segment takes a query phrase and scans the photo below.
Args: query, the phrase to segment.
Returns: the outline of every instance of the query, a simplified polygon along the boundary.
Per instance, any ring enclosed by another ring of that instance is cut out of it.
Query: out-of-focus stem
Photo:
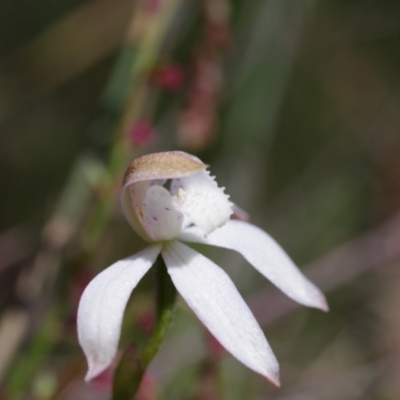
[[[129,74],[126,78],[128,90],[124,93],[123,109],[115,130],[114,141],[109,153],[108,174],[98,189],[98,200],[94,206],[84,231],[82,240],[86,251],[90,253],[94,250],[101,238],[113,209],[117,191],[120,187],[117,183],[123,170],[132,154],[132,148],[127,142],[126,134],[134,122],[139,116],[148,94],[148,76],[157,60],[168,29],[182,0],[162,0],[158,9],[149,19],[145,30],[139,36],[132,27],[138,17],[134,17],[126,39],[126,45],[134,54],[132,66]]]

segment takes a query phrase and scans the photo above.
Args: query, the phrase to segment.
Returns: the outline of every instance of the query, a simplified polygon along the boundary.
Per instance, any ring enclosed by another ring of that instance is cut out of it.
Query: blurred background
[[[0,4],[0,394],[2,399],[66,400],[110,399],[112,368],[90,384],[82,382],[87,366],[76,338],[76,308],[83,289],[93,276],[110,264],[141,249],[145,243],[129,228],[120,211],[117,198],[123,173],[130,160],[144,153],[180,149],[195,154],[208,164],[233,201],[249,213],[252,222],[273,235],[309,277],[326,293],[331,310],[328,314],[298,306],[262,279],[240,256],[224,250],[201,247],[201,251],[227,271],[250,306],[280,361],[282,389],[276,389],[223,351],[180,299],[173,325],[162,348],[146,374],[136,399],[321,400],[396,400],[400,398],[400,208],[400,3],[395,0],[64,0],[2,0]],[[154,324],[154,286],[150,273],[135,290],[125,316],[120,348],[140,349]]]

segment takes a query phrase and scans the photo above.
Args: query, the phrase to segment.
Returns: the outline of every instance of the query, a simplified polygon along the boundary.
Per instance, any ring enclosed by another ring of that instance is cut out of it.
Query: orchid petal
[[[204,170],[188,176],[177,178],[172,181],[171,188],[171,193],[177,201],[177,209],[183,213],[197,226],[202,229],[206,236],[219,227],[226,223],[232,213],[232,204],[229,200],[229,196],[224,193],[224,188],[219,188],[214,177],[211,177],[209,172]]]
[[[199,230],[194,227],[186,229],[179,235],[179,239],[190,242],[203,243],[234,250],[238,252],[263,275],[292,299],[304,305],[321,309],[327,312],[328,308],[326,300],[322,292],[302,274],[289,257],[273,238],[265,232],[253,225],[240,221],[230,220],[227,224],[212,233],[205,239]]]
[[[146,232],[143,227],[143,217],[141,207],[144,198],[148,187],[149,187],[149,182],[145,181],[143,182],[138,182],[130,186],[129,185],[129,190],[124,190],[121,192],[121,196],[120,200],[123,213],[128,222],[138,235],[148,242],[151,242],[151,239]]]
[[[208,259],[180,242],[174,241],[167,244],[163,249],[162,254],[173,282],[180,293],[201,321],[224,347],[241,362],[248,367],[264,376],[274,384],[279,385],[279,367],[276,359],[261,329],[250,310],[238,292],[232,281],[222,269]]]
[[[80,300],[77,319],[79,341],[88,360],[88,370],[85,380],[89,380],[95,377],[105,370],[112,362],[117,352],[124,311],[128,300],[132,291],[143,276],[153,264],[161,250],[161,245],[153,245],[135,255],[119,261],[103,271],[92,280],[86,288]]]
[[[154,185],[148,188],[142,205],[143,221],[143,226],[148,234],[154,242],[169,240],[175,238],[181,230],[183,219],[183,214],[176,210],[171,195],[168,190],[161,186]]]

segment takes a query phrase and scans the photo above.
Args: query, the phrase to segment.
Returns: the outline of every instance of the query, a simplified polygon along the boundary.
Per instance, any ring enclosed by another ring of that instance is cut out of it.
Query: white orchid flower
[[[236,250],[255,268],[291,298],[304,305],[327,310],[327,304],[323,294],[305,277],[281,248],[267,233],[248,223],[230,219],[232,204],[224,192],[206,170],[207,166],[195,157],[183,152],[167,152],[143,156],[133,161],[125,174],[121,196],[121,202],[123,213],[135,231],[151,245],[133,256],[116,262],[93,279],[83,293],[78,310],[78,331],[79,341],[88,360],[88,372],[85,379],[89,380],[97,376],[108,367],[116,356],[125,307],[132,291],[161,253],[172,280],[178,291],[196,315],[227,351],[249,368],[264,376],[274,384],[279,385],[279,365],[258,323],[227,274],[210,260],[189,247],[182,242],[196,242]],[[169,190],[162,185],[171,180]]]

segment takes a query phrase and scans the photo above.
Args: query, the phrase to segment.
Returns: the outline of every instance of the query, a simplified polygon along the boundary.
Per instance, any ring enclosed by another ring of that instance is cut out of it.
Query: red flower
[[[137,147],[141,147],[148,146],[155,143],[157,136],[154,128],[148,121],[144,120],[139,120],[133,125],[129,134],[129,138],[133,146]]]
[[[152,81],[157,85],[163,88],[172,92],[175,92],[180,90],[184,84],[185,76],[183,69],[177,65],[169,64],[171,65],[166,65],[156,68],[152,75]]]

